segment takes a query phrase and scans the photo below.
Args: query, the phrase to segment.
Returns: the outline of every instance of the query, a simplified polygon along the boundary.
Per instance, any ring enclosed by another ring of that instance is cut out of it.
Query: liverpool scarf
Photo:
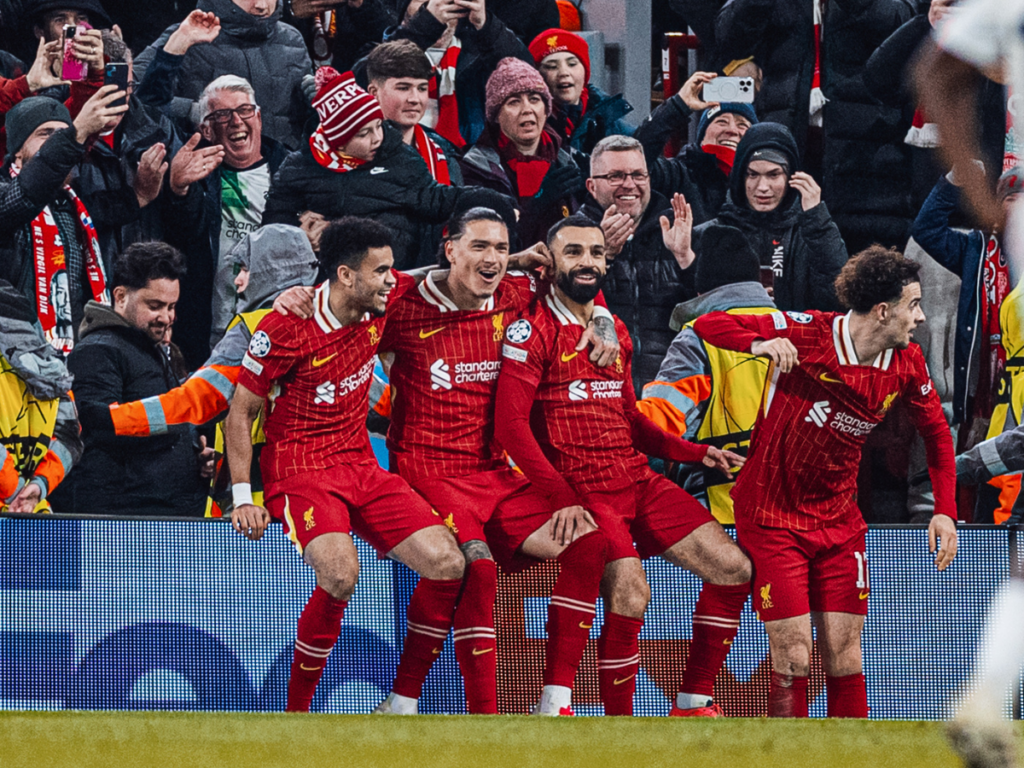
[[[461,49],[461,42],[457,37],[453,37],[452,41],[442,55],[434,71],[434,75],[429,84],[428,96],[432,102],[436,103],[437,124],[431,127],[441,136],[460,149],[466,146],[459,127],[459,115],[456,91],[456,68]]]
[[[814,52],[815,56],[809,110],[809,125],[816,127],[821,127],[823,122],[823,108],[827,100],[824,96],[821,86],[821,64],[823,24],[822,4],[828,0],[812,0],[813,6],[814,40]]]
[[[327,169],[339,173],[343,173],[363,166],[367,161],[348,155],[332,148],[323,133],[319,126],[312,134],[309,140],[310,149],[313,157],[318,164]]]
[[[416,125],[414,131],[414,146],[426,164],[432,177],[440,184],[451,186],[451,182],[447,159],[441,148],[431,139],[420,125]]]

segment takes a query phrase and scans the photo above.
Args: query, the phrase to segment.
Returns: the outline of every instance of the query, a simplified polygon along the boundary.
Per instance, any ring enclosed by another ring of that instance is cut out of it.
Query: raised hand
[[[164,47],[167,53],[175,55],[182,55],[191,47],[197,44],[214,42],[221,30],[220,21],[214,13],[197,10],[191,12],[168,39]]]
[[[454,0],[428,0],[426,6],[428,10],[440,23],[448,25],[456,22],[467,15],[467,10]]]
[[[697,71],[683,85],[678,94],[688,108],[695,112],[702,111],[713,106],[717,106],[719,102],[708,102],[703,99],[702,91],[704,85],[717,77],[716,73]]]
[[[125,97],[126,93],[118,89],[116,85],[105,85],[98,89],[85,103],[73,122],[76,132],[76,137],[79,143],[83,144],[92,136],[106,130],[114,124],[119,116],[129,109],[126,103],[111,107],[111,103]]]
[[[57,40],[47,44],[44,38],[40,38],[35,60],[26,75],[26,79],[30,92],[37,92],[44,89],[64,84],[66,82],[53,73],[54,64],[62,59],[61,41]]]
[[[549,250],[543,242],[537,242],[532,246],[525,250],[509,256],[508,265],[508,269],[526,271],[537,269],[543,269],[553,266],[552,258]]]
[[[90,71],[94,73],[103,73],[105,68],[104,55],[104,48],[101,31],[96,29],[89,29],[78,32],[72,41],[74,55],[80,61],[87,63]]]
[[[807,211],[817,206],[821,201],[821,189],[813,177],[806,173],[798,171],[793,174],[788,185],[800,193],[801,198],[802,210]]]
[[[486,13],[485,0],[457,0],[457,4],[462,8],[468,11],[468,19],[473,26],[478,30],[482,28],[486,22]]]
[[[798,351],[789,339],[779,337],[771,340],[756,340],[751,344],[750,353],[754,355],[769,358],[778,368],[783,373],[788,373],[799,364]]]
[[[156,143],[149,148],[141,155],[138,166],[133,186],[140,208],[144,208],[158,197],[169,165],[166,161],[167,150],[163,143]]]
[[[320,236],[329,223],[325,217],[318,213],[310,211],[306,211],[299,215],[299,226],[306,235],[314,252],[318,252],[320,245]]]
[[[195,133],[184,146],[180,149],[171,162],[170,167],[170,186],[173,193],[178,196],[186,195],[191,184],[206,178],[220,165],[224,158],[224,150],[222,146],[216,145],[200,149],[195,149],[201,139],[201,134]]]
[[[618,213],[617,206],[613,204],[606,209],[600,225],[605,235],[605,256],[608,261],[613,260],[621,251],[627,241],[634,233],[636,229],[636,223],[630,215],[623,213]]]
[[[685,197],[679,193],[675,193],[671,201],[674,220],[670,223],[666,215],[659,218],[663,236],[663,242],[666,248],[672,252],[680,268],[685,270],[694,262],[695,254],[691,248],[693,217],[691,206],[685,201]]]

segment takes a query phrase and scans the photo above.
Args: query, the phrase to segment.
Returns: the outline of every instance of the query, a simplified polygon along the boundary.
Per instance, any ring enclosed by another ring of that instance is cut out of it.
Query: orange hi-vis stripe
[[[200,424],[208,422],[227,410],[230,404],[224,393],[212,383],[200,375],[204,371],[212,370],[220,374],[233,385],[237,383],[241,366],[230,366],[214,365],[200,370],[179,387],[158,397],[125,404],[114,403],[109,407],[116,434],[120,436],[149,436],[155,431],[159,432],[168,425],[189,423]],[[155,412],[155,405],[160,411]]]
[[[669,434],[681,436],[686,433],[688,426],[685,415],[681,409],[665,397],[655,396],[636,401],[641,413]],[[653,381],[644,388],[657,386],[670,388],[697,406],[711,395],[711,377],[707,375],[695,375],[675,382]]]

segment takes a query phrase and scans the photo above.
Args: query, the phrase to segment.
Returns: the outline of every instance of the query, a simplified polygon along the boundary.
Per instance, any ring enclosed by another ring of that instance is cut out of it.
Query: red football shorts
[[[750,557],[753,567],[753,606],[763,622],[802,616],[810,612],[835,612],[867,615],[870,580],[865,549],[865,526],[861,520],[853,524],[808,531],[762,526],[737,515],[736,524],[739,544]]]
[[[619,491],[594,491],[583,494],[584,507],[589,510],[598,526],[609,540],[608,561],[632,557],[650,558],[660,555],[701,526],[715,520],[710,512],[681,488],[664,477],[651,474]]]
[[[295,475],[267,484],[265,491],[265,506],[274,517],[282,521],[285,533],[301,552],[316,537],[325,533],[355,533],[384,555],[412,534],[422,529],[444,523],[427,502],[415,493],[403,479],[382,469],[374,462],[359,464],[342,464],[323,470]]]
[[[533,488],[527,479],[519,472],[508,467],[455,478],[434,478],[418,481],[413,488],[438,511],[461,545],[474,540],[486,541],[495,559],[506,570],[516,570],[537,561],[521,562],[515,553],[526,539],[549,520],[553,511],[546,496]]]

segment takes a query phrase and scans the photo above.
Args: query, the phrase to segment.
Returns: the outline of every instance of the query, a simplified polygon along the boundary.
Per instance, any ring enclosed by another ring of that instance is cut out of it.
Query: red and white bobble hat
[[[324,66],[317,70],[315,77],[317,92],[312,104],[318,115],[321,124],[317,130],[332,149],[340,152],[351,139],[366,125],[374,120],[383,120],[384,116],[378,101],[357,84],[352,72],[339,73],[334,68]]]

